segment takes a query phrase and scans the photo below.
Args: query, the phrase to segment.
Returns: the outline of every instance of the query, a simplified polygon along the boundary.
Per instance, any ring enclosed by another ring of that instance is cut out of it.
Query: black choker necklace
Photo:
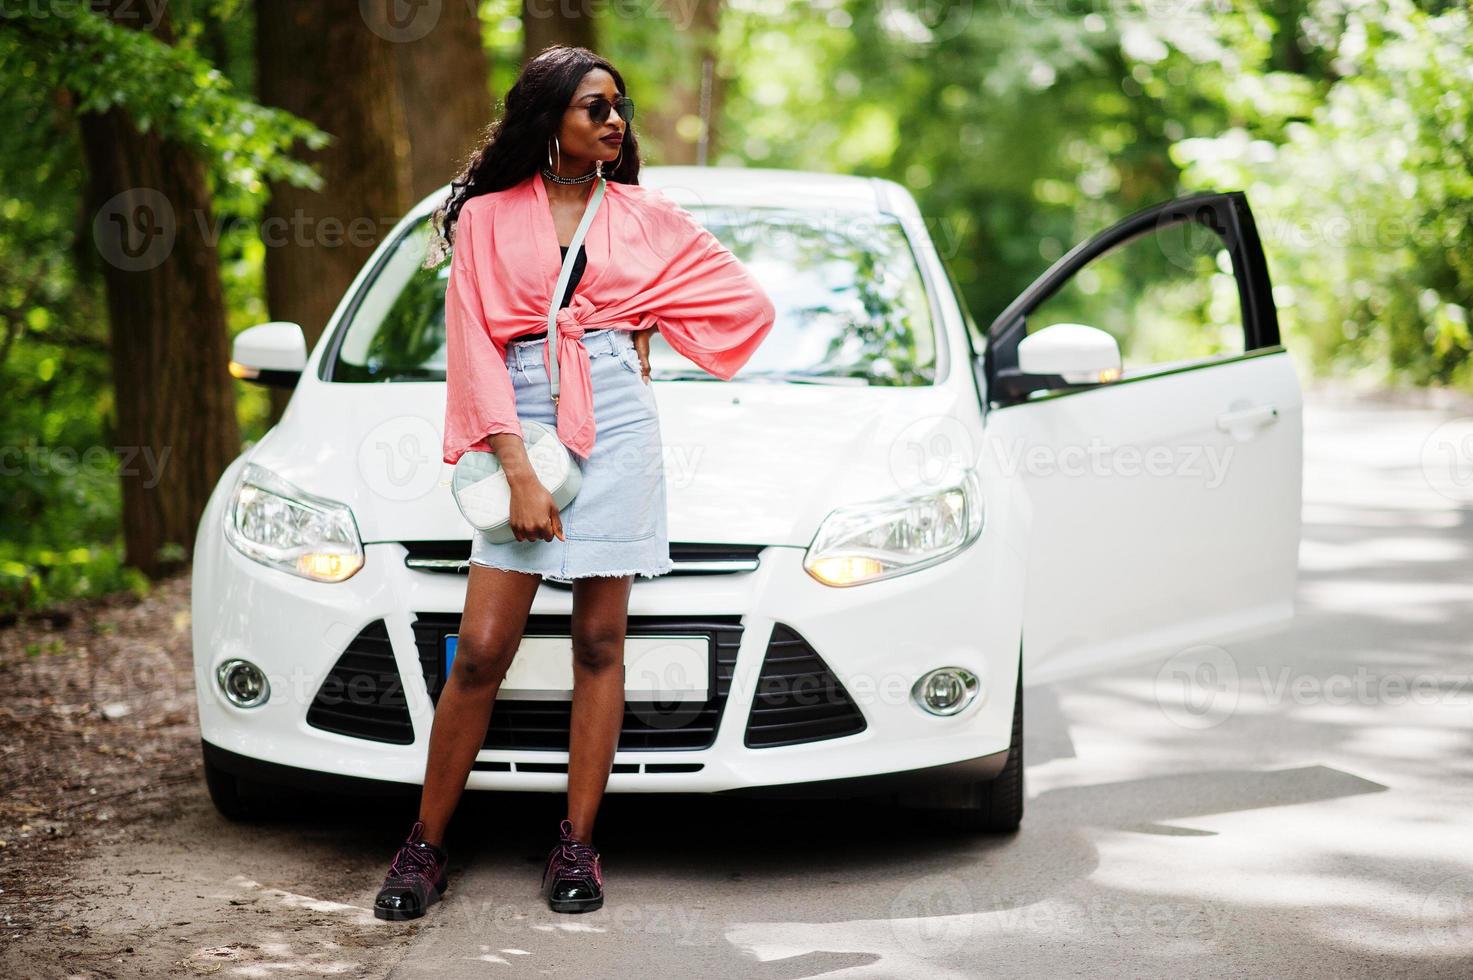
[[[594,170],[587,174],[576,178],[566,178],[558,175],[548,168],[543,168],[540,173],[545,177],[554,182],[562,184],[582,184],[602,176],[601,169],[602,160],[596,161]]]

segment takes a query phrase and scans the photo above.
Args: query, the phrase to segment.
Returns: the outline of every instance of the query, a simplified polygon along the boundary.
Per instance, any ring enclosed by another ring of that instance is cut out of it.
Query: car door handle
[[[1216,416],[1217,427],[1224,431],[1252,427],[1256,428],[1276,421],[1279,415],[1275,405],[1257,405],[1250,407],[1223,412]]]

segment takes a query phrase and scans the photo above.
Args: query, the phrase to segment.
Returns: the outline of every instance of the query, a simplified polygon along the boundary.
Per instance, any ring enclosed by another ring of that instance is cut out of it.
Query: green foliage
[[[121,543],[103,542],[93,546],[73,548],[59,551],[45,548],[21,549],[9,542],[0,541],[0,613],[48,608],[77,597],[129,591],[142,598],[149,594],[151,585],[146,576],[135,568],[121,565]]]
[[[1473,303],[1473,27],[1466,7],[1429,16],[1405,0],[1370,0],[1347,7],[1340,1],[1311,5],[1318,30],[1333,43],[1333,65],[1339,77],[1301,119],[1283,123],[1281,141],[1262,139],[1253,118],[1217,137],[1183,141],[1173,149],[1187,187],[1235,185],[1248,189],[1269,259],[1285,335],[1307,346],[1315,369],[1324,373],[1371,373],[1381,381],[1473,387],[1469,310]]]
[[[92,14],[81,4],[54,5],[39,12],[0,12],[0,122],[8,136],[0,150],[0,375],[6,403],[0,421],[0,608],[34,608],[75,596],[141,586],[141,577],[118,566],[119,489],[106,310],[89,217],[80,211],[86,180],[76,125],[78,114],[121,107],[144,129],[191,147],[208,169],[218,229],[222,275],[232,331],[266,319],[260,280],[264,248],[255,230],[268,179],[316,187],[317,173],[290,155],[295,146],[321,147],[327,134],[291,114],[257,105],[198,50],[204,44],[238,71],[251,63],[249,6],[237,0],[169,5],[176,44]],[[258,419],[265,394],[251,390],[244,409]],[[156,9],[145,4],[129,8],[140,19]]]
[[[934,241],[982,328],[1035,276],[1074,244],[1138,208],[1196,190],[1246,190],[1265,245],[1287,343],[1319,372],[1370,372],[1384,380],[1473,386],[1473,29],[1466,0],[1244,0],[1230,4],[917,3],[822,0],[807,5],[748,0],[724,4],[714,40],[690,30],[688,5],[596,5],[597,48],[620,66],[638,105],[648,163],[672,159],[672,141],[698,138],[702,121],[669,112],[700,89],[698,46],[713,40],[718,84],[712,163],[868,174],[893,179],[915,192]],[[76,113],[122,106],[142,126],[194,149],[209,173],[230,331],[267,319],[258,226],[270,180],[316,187],[317,174],[291,155],[328,139],[308,122],[254,103],[254,7],[246,0],[183,0],[168,7],[176,43],[95,16],[79,3],[0,13],[0,182],[0,500],[0,608],[32,607],[78,593],[138,584],[115,565],[119,513],[106,311],[88,216],[79,211],[86,180],[76,133]],[[1230,349],[1238,315],[1229,278],[1205,255],[1197,273],[1156,256],[1101,265],[1054,305],[1058,318],[1092,320],[1120,336],[1137,365]],[[523,62],[520,0],[479,0],[494,97],[503,97]],[[244,384],[238,390],[245,438],[262,435],[267,392]],[[414,360],[425,338],[406,337],[406,348],[374,351],[379,360]]]
[[[9,91],[30,88],[44,96],[59,88],[76,95],[76,113],[105,111],[115,106],[126,109],[141,132],[157,131],[160,135],[196,149],[221,177],[216,193],[227,200],[233,194],[260,195],[266,180],[279,179],[298,186],[318,187],[321,179],[312,168],[288,155],[297,139],[313,150],[327,144],[328,135],[308,122],[282,110],[265,107],[235,93],[233,83],[192,46],[198,27],[182,24],[180,43],[169,45],[143,30],[118,24],[90,12],[81,4],[61,4],[48,9],[43,17],[0,12],[0,75]],[[150,8],[140,4],[131,9],[141,20]]]

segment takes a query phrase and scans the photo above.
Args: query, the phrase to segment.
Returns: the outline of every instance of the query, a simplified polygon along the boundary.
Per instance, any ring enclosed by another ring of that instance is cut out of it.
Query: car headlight
[[[958,483],[924,494],[900,496],[835,509],[823,520],[804,558],[804,568],[817,580],[830,586],[849,586],[896,576],[941,562],[960,552],[979,536],[983,523],[983,502],[976,470],[968,469]]]
[[[241,553],[262,564],[314,581],[340,582],[354,575],[364,564],[364,551],[355,520],[348,505],[308,493],[263,467],[249,462],[242,471],[224,515],[226,539]]]

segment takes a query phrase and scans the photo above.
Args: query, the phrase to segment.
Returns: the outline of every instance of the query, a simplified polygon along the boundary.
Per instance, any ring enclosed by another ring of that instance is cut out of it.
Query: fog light
[[[248,661],[240,659],[232,659],[221,664],[217,669],[217,681],[228,700],[236,706],[246,708],[258,706],[266,701],[269,695],[269,684],[265,676],[258,667]]]
[[[941,667],[928,672],[918,679],[911,689],[912,698],[918,706],[929,713],[940,716],[955,715],[965,708],[975,699],[980,687],[977,676],[962,667]]]

